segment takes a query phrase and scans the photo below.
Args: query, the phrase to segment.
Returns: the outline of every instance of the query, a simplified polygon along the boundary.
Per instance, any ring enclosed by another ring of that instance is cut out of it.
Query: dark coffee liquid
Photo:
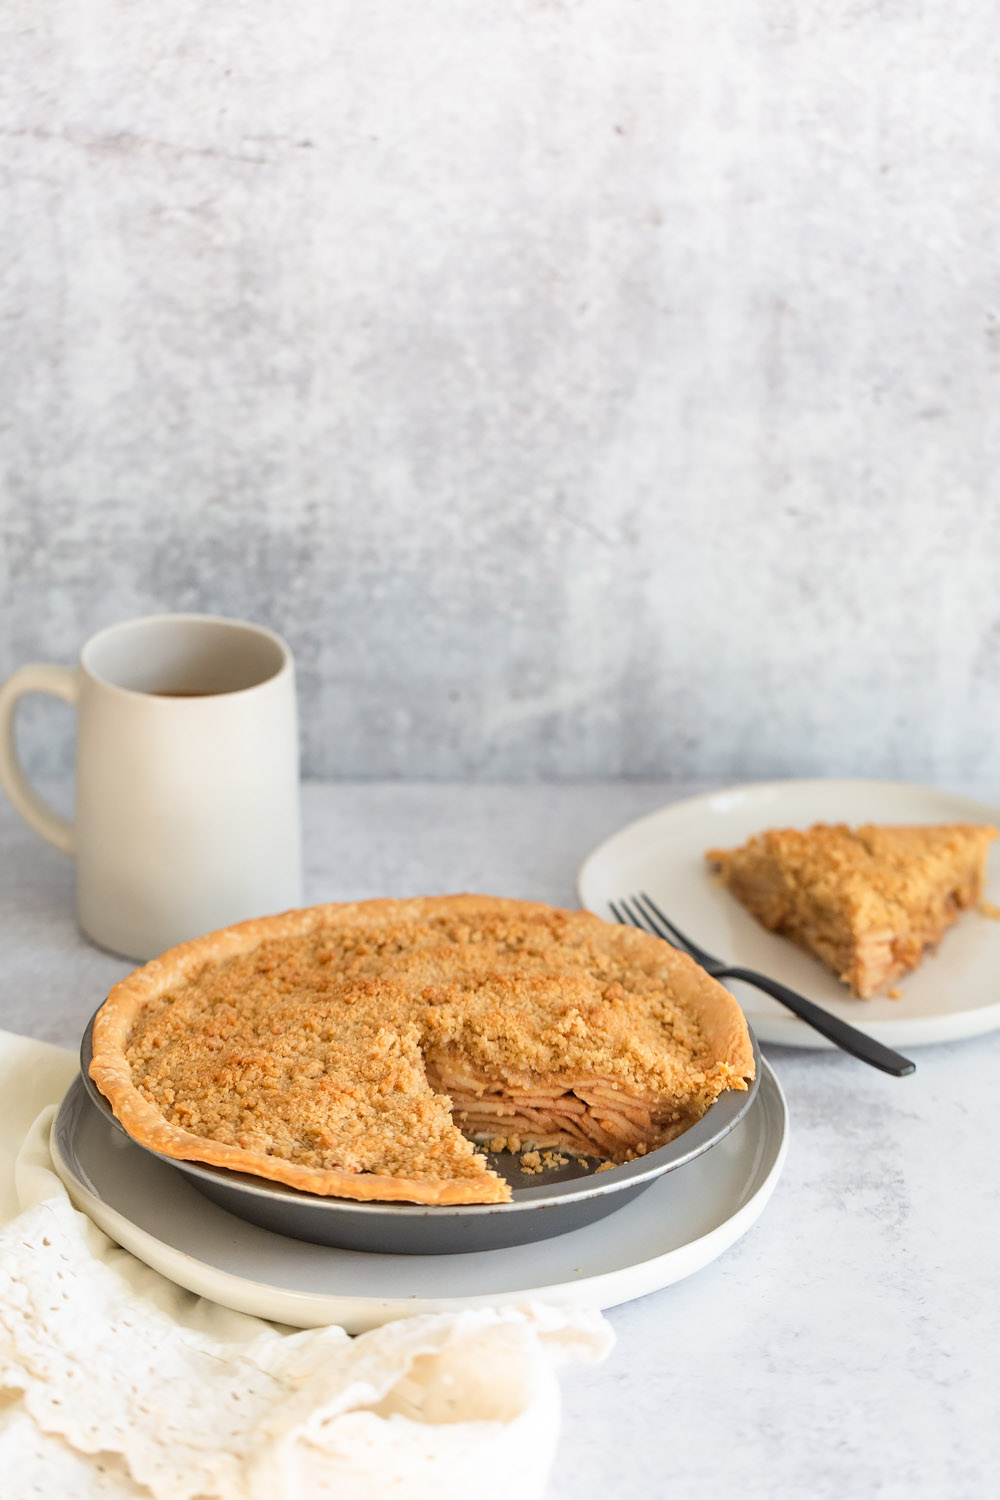
[[[153,696],[159,696],[171,698],[196,698],[210,696],[217,696],[217,693],[210,691],[184,691],[162,690],[150,690],[148,695]]]

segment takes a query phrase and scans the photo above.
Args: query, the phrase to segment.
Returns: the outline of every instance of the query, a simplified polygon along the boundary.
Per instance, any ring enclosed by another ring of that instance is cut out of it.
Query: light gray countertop
[[[747,1500],[972,1500],[994,1494],[1000,1455],[1000,1317],[995,1276],[1000,1207],[997,1155],[1000,1035],[919,1050],[913,1078],[892,1080],[834,1052],[765,1048],[787,1094],[793,1126],[785,1173],[761,1221],[717,1262],[685,1282],[610,1313],[619,1341],[608,1363],[564,1378],[565,1420],[550,1500],[608,1500],[608,1495],[692,1497],[729,1489]],[[308,897],[319,900],[470,889],[575,906],[575,871],[593,845],[630,819],[698,789],[689,783],[517,786],[339,783],[304,788]],[[0,809],[0,924],[5,970],[0,1026],[73,1046],[95,1005],[130,965],[87,945],[74,926],[72,864],[28,832],[5,803]]]

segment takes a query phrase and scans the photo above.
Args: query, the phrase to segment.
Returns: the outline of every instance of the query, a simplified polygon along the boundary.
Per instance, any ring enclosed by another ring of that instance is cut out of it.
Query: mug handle
[[[0,687],[0,781],[15,809],[38,834],[66,854],[71,855],[75,852],[75,828],[73,822],[58,814],[44,802],[31,785],[18,757],[14,729],[15,712],[19,699],[28,692],[49,693],[74,706],[78,700],[80,687],[78,670],[62,666],[35,664],[19,668]]]

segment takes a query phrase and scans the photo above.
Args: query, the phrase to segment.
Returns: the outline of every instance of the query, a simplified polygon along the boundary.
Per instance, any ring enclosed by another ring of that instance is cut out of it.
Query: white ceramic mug
[[[302,904],[297,722],[293,658],[281,637],[257,625],[209,616],[174,614],[128,621],[101,631],[83,646],[78,667],[25,665],[0,686],[0,779],[16,809],[38,833],[77,861],[77,916],[84,932],[99,945],[133,958],[150,959],[179,942],[239,920]],[[75,823],[49,808],[31,786],[17,756],[14,737],[15,704],[25,692],[50,692],[78,708]]]

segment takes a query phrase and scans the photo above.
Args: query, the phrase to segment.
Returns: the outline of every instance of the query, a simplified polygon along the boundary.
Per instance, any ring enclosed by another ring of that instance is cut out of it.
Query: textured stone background
[[[28,659],[67,659],[96,627],[139,612],[186,608],[258,617],[286,633],[300,661],[305,771],[315,775],[523,777],[873,773],[949,779],[994,773],[1000,760],[1000,33],[993,0],[383,0],[8,0],[0,16],[2,559],[0,672]],[[68,710],[27,706],[21,740],[36,770],[56,773],[68,762]]]

